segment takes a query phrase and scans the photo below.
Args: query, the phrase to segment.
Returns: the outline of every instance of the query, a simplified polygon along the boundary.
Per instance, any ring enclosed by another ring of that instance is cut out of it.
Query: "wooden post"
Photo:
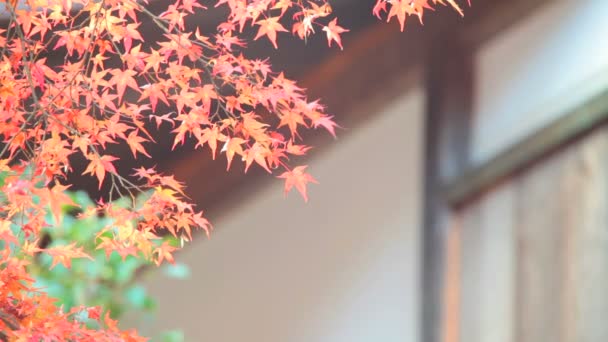
[[[471,52],[458,45],[453,35],[443,32],[434,38],[435,45],[431,48],[427,64],[427,97],[425,181],[425,198],[424,227],[422,239],[422,274],[421,278],[422,300],[422,335],[419,341],[432,342],[439,342],[442,335],[444,297],[445,248],[448,228],[451,218],[451,211],[441,192],[443,185],[463,172],[468,165],[469,126],[473,91],[473,64]]]

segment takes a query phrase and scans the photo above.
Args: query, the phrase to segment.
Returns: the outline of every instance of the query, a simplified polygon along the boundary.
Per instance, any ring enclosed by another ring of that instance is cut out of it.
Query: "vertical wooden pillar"
[[[455,37],[442,31],[438,36],[433,38],[433,45],[430,50],[426,66],[427,103],[425,157],[425,198],[424,227],[422,238],[422,273],[421,282],[422,300],[421,311],[422,325],[420,341],[429,342],[439,342],[442,335],[442,319],[444,299],[445,246],[451,211],[441,191],[444,185],[451,179],[461,174],[468,165],[469,124],[471,111],[473,88],[473,64],[471,52],[459,45]]]

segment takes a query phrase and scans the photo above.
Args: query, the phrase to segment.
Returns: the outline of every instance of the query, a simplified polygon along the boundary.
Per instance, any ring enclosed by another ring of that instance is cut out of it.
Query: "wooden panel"
[[[519,194],[519,205],[520,209],[518,231],[519,266],[518,281],[518,319],[517,342],[547,341],[591,342],[608,340],[608,325],[604,324],[608,313],[608,296],[605,288],[608,283],[608,173],[608,128],[603,128],[536,167],[521,179]]]
[[[480,205],[480,222],[482,228],[480,232],[482,244],[479,258],[480,266],[481,282],[480,286],[481,290],[478,294],[480,302],[479,325],[479,342],[509,342],[513,340],[515,287],[515,254],[516,184],[504,184],[485,199]]]
[[[608,341],[608,325],[605,320],[608,315],[608,152],[608,127],[600,130],[568,151],[568,158],[560,188],[561,208],[560,218],[565,228],[564,263],[564,277],[565,291],[562,311],[563,341],[572,342],[585,342]]]
[[[560,204],[562,200],[556,193],[556,186],[561,174],[563,155],[546,161],[530,171],[519,183],[518,204],[518,221],[516,234],[518,254],[517,295],[517,329],[516,334],[518,342],[559,341],[560,319],[560,298],[562,289],[560,263],[562,256],[560,249],[561,239],[561,231]]]
[[[473,342],[527,342],[550,341],[577,342],[608,342],[608,325],[604,322],[608,314],[608,195],[608,126],[597,128],[585,137],[547,158],[461,209],[462,215],[462,240],[460,341]]]
[[[508,342],[513,340],[513,312],[515,293],[514,281],[515,277],[515,251],[514,232],[515,224],[516,184],[505,184],[475,203],[462,210],[463,223],[462,236],[462,295],[461,312],[460,341],[473,342]]]
[[[482,290],[481,285],[481,265],[480,260],[482,244],[481,233],[482,227],[481,223],[480,210],[479,206],[472,206],[462,213],[463,228],[461,239],[462,243],[461,256],[461,295],[460,318],[460,337],[459,341],[466,342],[481,342],[479,332],[480,308],[481,304],[479,295]]]

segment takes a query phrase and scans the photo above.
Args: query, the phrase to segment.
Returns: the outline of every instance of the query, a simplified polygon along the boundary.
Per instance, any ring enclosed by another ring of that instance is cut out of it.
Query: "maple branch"
[[[169,35],[171,39],[181,47],[181,48],[186,49],[186,48],[181,42],[174,39],[172,33],[169,29],[158,16],[153,13],[143,6],[140,6],[140,10],[144,13],[148,15],[159,28]],[[210,59],[205,59],[203,54],[203,57],[196,56],[197,60],[201,62],[202,66],[209,76],[213,74],[213,73],[209,66],[212,60]],[[228,111],[224,104],[219,100],[216,108],[221,108],[228,116],[236,118],[230,111]],[[186,38],[190,43],[213,50],[212,47],[199,41]],[[221,89],[216,83],[214,78],[210,76],[210,81],[214,89],[217,94],[221,94]],[[211,118],[214,118],[218,112],[217,110]],[[230,83],[229,86],[233,86]]]
[[[8,328],[12,330],[16,330],[19,329],[19,322],[17,318],[13,315],[6,312],[1,308],[0,309],[0,321],[2,321]],[[7,342],[9,341],[7,333],[0,331],[0,341]]]

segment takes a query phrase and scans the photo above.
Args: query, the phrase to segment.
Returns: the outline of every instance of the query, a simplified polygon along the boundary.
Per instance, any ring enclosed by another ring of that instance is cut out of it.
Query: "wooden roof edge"
[[[386,102],[420,81],[421,69],[417,54],[412,54],[411,62],[401,63],[399,58],[392,58],[392,67],[384,64],[378,73],[371,67],[363,68],[378,51],[390,47],[385,53],[395,53],[395,41],[402,34],[394,27],[380,24],[369,29],[352,42],[348,50],[332,55],[311,72],[299,83],[306,88],[309,95],[321,97],[322,102],[328,105],[330,114],[336,114],[339,125],[349,129],[340,131],[338,136],[345,136],[354,128],[373,116],[368,114]],[[252,168],[246,176],[235,169],[227,173],[224,169],[224,164],[218,160],[201,162],[201,154],[208,151],[197,151],[181,158],[172,165],[172,172],[181,180],[187,183],[187,191],[193,201],[216,218],[229,208],[234,206],[234,199],[242,200],[265,184],[275,179],[264,172]],[[302,133],[307,144],[316,146],[306,158],[314,158],[331,146],[332,139],[330,135],[313,130]],[[377,87],[371,92],[365,82],[381,82],[383,87]],[[201,177],[209,177],[209,182],[201,181]]]

